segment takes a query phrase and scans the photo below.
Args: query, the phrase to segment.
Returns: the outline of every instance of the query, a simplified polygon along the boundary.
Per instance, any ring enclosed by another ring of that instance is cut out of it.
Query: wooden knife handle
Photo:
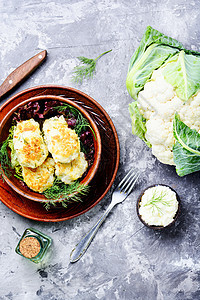
[[[13,71],[5,80],[0,87],[0,98],[12,89],[21,82],[33,72],[45,59],[47,55],[47,51],[45,50],[30,58],[28,61],[25,62]]]

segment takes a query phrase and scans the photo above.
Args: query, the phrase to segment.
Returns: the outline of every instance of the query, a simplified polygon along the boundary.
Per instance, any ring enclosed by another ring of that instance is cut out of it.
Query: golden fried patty
[[[55,161],[55,162],[68,163],[69,163],[78,157],[80,153],[80,144],[78,136],[75,131],[69,128],[68,129],[68,125],[63,116],[59,116],[61,117],[55,117],[45,120],[43,127],[44,134],[48,149]]]
[[[25,182],[29,188],[36,192],[42,193],[53,185],[54,179],[55,161],[51,158],[47,158],[45,162],[43,164],[36,168],[32,168],[22,167],[22,174]]]
[[[85,157],[84,153],[81,152],[78,158],[77,158],[70,163],[64,163],[66,164],[60,163],[56,163],[55,168],[56,168],[55,175],[62,181],[66,184],[71,184],[76,180],[81,177],[86,170],[87,170],[88,164],[85,158]]]
[[[44,162],[48,155],[48,150],[46,145],[41,134],[39,126],[39,123],[35,121],[32,119],[29,120],[18,122],[14,130],[13,142],[14,148],[16,152],[17,159],[19,163],[20,164],[25,167],[35,168],[39,166]]]

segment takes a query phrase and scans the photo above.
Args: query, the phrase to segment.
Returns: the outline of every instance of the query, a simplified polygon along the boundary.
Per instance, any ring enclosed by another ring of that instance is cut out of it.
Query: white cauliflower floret
[[[162,74],[162,68],[159,69],[154,71],[152,75],[152,79],[154,82],[156,89],[155,95],[157,99],[156,100],[160,103],[164,103],[175,96],[175,92],[173,86],[171,85],[165,80],[163,75]]]
[[[147,131],[145,136],[148,141],[152,144],[152,151],[153,155],[157,157],[162,163],[174,165],[173,159],[173,155],[171,150],[173,145],[175,141],[173,134],[173,126],[172,122],[166,122],[165,120],[158,117],[156,118],[157,117],[149,119],[146,123],[146,125]]]
[[[146,120],[146,128],[147,130],[145,136],[146,140],[150,142],[152,146],[152,152],[162,163],[174,165],[172,148],[175,143],[175,139],[173,135],[173,120],[176,112],[180,115],[180,119],[188,126],[192,129],[196,129],[200,134],[200,92],[193,96],[186,102],[182,101],[176,94],[173,86],[166,81],[162,73],[162,68],[154,71],[150,80],[144,85],[144,90],[139,93],[138,98],[138,105],[140,112]]]
[[[173,156],[172,148],[164,146],[165,145],[152,145],[152,154],[161,162],[165,164],[172,165],[174,165]]]
[[[200,93],[197,94],[197,95],[188,100],[185,105],[183,105],[179,112],[180,119],[188,126],[192,129],[196,129],[200,134]]]
[[[147,131],[145,136],[148,141],[152,144],[164,144],[168,147],[171,147],[174,143],[174,138],[172,130],[173,130],[173,126],[172,122],[167,122],[164,120],[160,118],[152,118],[146,122],[146,125]]]
[[[153,72],[153,80],[146,83],[144,87],[144,90],[140,92],[138,96],[139,108],[141,112],[146,119],[149,119],[156,115],[160,115],[163,119],[167,118],[168,119],[172,119],[176,111],[182,106],[183,102],[177,97],[173,88],[170,84],[166,82],[160,70],[158,70]]]

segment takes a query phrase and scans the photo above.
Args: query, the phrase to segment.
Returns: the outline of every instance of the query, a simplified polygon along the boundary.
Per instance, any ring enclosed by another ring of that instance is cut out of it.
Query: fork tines
[[[127,194],[127,196],[132,192],[133,188],[134,187],[136,182],[139,177],[139,172],[132,169],[125,175],[125,176],[122,180],[118,185],[117,188],[121,190],[122,191]]]

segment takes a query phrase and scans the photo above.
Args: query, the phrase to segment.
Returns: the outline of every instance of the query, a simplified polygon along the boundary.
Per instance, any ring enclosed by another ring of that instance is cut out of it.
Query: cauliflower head
[[[152,152],[162,163],[176,166],[176,171],[179,176],[183,176],[200,170],[200,52],[186,49],[180,42],[148,26],[137,49],[135,51],[130,59],[126,81],[126,86],[130,96],[136,101],[129,105],[129,109],[132,122],[132,129],[133,133],[143,140],[150,147],[152,147]]]
[[[140,113],[146,121],[146,130],[145,137],[146,141],[150,143],[152,147],[152,154],[161,162],[165,164],[174,165],[173,153],[172,148],[175,143],[175,139],[173,133],[173,120],[176,112],[179,114],[180,118],[186,125],[200,133],[200,92],[198,92],[187,101],[185,102],[178,97],[173,86],[165,80],[163,73],[164,68],[160,68],[154,71],[150,80],[145,85],[143,90],[139,92],[137,102],[138,108]]]

